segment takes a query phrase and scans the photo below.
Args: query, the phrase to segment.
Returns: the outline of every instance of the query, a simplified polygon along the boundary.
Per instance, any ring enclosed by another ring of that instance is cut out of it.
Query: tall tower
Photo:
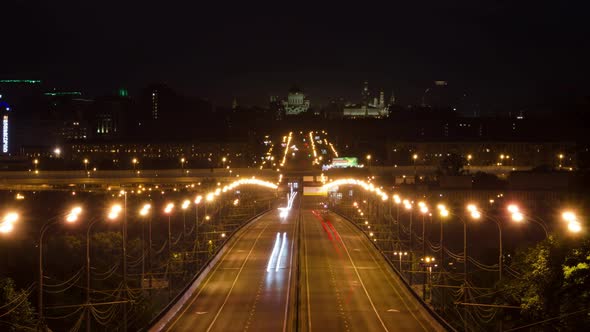
[[[394,91],[392,90],[391,96],[389,101],[389,105],[394,105],[396,101],[395,94],[394,96]]]
[[[382,89],[380,92],[379,103],[379,107],[384,107],[385,105],[384,98],[385,100],[384,96],[384,92]]]
[[[367,107],[370,101],[370,94],[369,90],[368,81],[365,81],[364,84],[362,92],[362,102],[363,106]]]
[[[1,117],[2,141],[2,147],[1,154],[9,154],[9,116],[10,106],[4,101],[0,100],[0,113]],[[0,94],[0,98],[2,97]]]
[[[151,105],[152,111],[152,118],[153,120],[157,120],[158,119],[159,111],[159,93],[158,89],[154,89],[153,91],[152,89],[152,101]]]

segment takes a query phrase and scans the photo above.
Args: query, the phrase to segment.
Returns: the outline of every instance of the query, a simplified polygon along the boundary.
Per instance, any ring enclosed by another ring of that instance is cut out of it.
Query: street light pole
[[[463,237],[464,267],[463,290],[463,303],[467,303],[467,275],[468,267],[467,269],[468,264],[467,255],[467,228],[466,226],[467,224],[465,220],[461,220],[463,221]],[[464,327],[464,331],[467,331],[467,307],[468,306],[464,305],[464,315],[463,319]]]
[[[91,328],[91,302],[90,295],[91,285],[90,262],[90,240],[91,242],[90,234],[92,226],[101,219],[96,219],[90,223],[87,230],[86,239],[86,304],[87,308],[86,315],[86,332],[90,332]]]
[[[39,315],[38,326],[41,331],[46,331],[47,329],[44,318],[44,310],[43,293],[44,289],[43,282],[43,238],[46,231],[53,225],[60,221],[60,218],[64,216],[59,214],[59,216],[49,219],[47,223],[42,226],[41,229],[39,239],[39,253],[38,276],[39,280],[38,301]],[[67,214],[65,221],[69,223],[77,222],[78,216],[82,210],[80,207],[75,207]]]
[[[124,218],[122,227],[123,243],[122,251],[123,255],[123,286],[124,290],[123,295],[123,321],[124,319],[123,327],[123,331],[126,332],[127,330],[127,290],[128,292],[127,283],[127,257],[126,253],[127,241],[127,192],[123,190],[124,198],[124,208],[123,210]]]
[[[168,293],[169,299],[171,298],[172,288],[171,290],[172,284],[171,266],[172,252],[172,246],[171,225],[171,214],[173,207],[174,209],[174,204],[172,203],[168,203],[164,211],[168,216],[168,271],[169,275],[168,288]]]
[[[500,220],[497,219],[492,217],[493,216],[486,215],[486,217],[493,221],[494,221],[498,228],[499,240],[499,254],[498,259],[499,277],[499,281],[503,280],[502,279],[503,261],[503,254],[502,233],[502,229]]]
[[[424,202],[419,202],[420,210],[421,215],[422,213],[422,258],[426,257],[426,247],[425,226],[425,217],[427,212],[428,214],[428,208]],[[426,269],[425,264],[422,269],[423,271],[423,300],[426,300],[426,277],[425,272],[426,274]]]
[[[39,320],[38,324],[41,331],[47,331],[45,324],[44,318],[43,295],[43,237],[48,228],[52,225],[58,222],[58,220],[53,220],[43,225],[40,233],[39,244],[39,252],[38,277],[39,283],[38,300],[39,316]]]
[[[412,273],[413,265],[413,246],[412,221],[413,211],[410,211],[409,226],[410,246],[410,283],[409,281],[410,286],[412,285],[413,277],[413,271]]]

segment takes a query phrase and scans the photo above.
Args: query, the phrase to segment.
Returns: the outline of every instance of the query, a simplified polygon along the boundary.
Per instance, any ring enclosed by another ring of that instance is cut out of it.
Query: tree
[[[514,323],[518,326],[539,322],[551,319],[547,324],[561,330],[584,330],[590,323],[590,276],[590,240],[576,241],[552,236],[535,246],[519,253],[511,265],[521,271],[522,275],[502,285],[504,292],[509,297],[504,299],[510,304],[520,306],[520,319]]]
[[[451,176],[456,176],[465,174],[466,172],[464,168],[468,161],[463,157],[455,153],[451,153],[441,160],[438,168],[438,172],[440,175]]]
[[[0,281],[0,330],[19,331],[32,330],[36,325],[34,310],[28,299],[29,294],[24,290],[16,290],[14,281],[9,278],[2,278]]]

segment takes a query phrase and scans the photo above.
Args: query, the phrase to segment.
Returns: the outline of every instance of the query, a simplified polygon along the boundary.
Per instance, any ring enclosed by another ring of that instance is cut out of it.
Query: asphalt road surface
[[[292,277],[291,268],[293,261],[293,238],[296,228],[297,210],[292,210],[287,218],[281,218],[278,211],[271,211],[249,225],[239,236],[215,267],[210,272],[186,306],[167,328],[168,331],[284,331],[287,327],[287,313],[289,301],[289,282]]]
[[[381,256],[361,232],[347,221],[332,213],[323,213],[319,210],[302,210],[301,229],[302,243],[301,247],[300,292],[300,331],[429,331],[444,330],[411,295]]]
[[[288,217],[281,218],[278,211],[270,212],[248,226],[239,236],[204,280],[188,303],[172,321],[166,331],[287,331],[293,326],[287,311],[294,309],[295,301],[289,288],[298,271],[290,269],[299,257],[299,296],[298,331],[440,331],[444,330],[411,295],[380,255],[358,229],[337,215],[316,209],[319,205],[306,204],[307,208],[299,210],[297,202]],[[294,237],[297,233],[301,236],[298,252],[294,252]]]

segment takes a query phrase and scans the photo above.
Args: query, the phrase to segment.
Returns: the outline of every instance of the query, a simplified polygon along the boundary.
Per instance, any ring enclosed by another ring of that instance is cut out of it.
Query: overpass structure
[[[187,289],[151,326],[150,331],[325,331],[441,331],[445,329],[410,291],[362,232],[346,220],[324,209],[324,202],[317,198],[305,197],[296,201],[292,210],[285,216],[276,211],[269,212],[253,220],[234,235],[203,274],[198,276]]]

